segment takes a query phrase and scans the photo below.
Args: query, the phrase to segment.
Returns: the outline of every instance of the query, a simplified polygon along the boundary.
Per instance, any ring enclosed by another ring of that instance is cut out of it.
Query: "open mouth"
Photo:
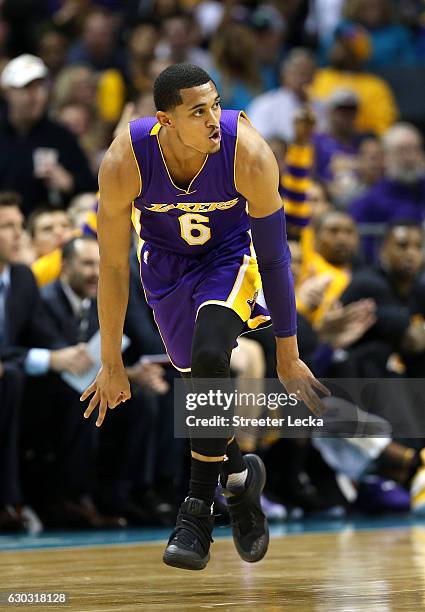
[[[212,132],[212,133],[209,137],[209,138],[214,144],[218,144],[221,140],[221,134],[219,129],[217,129]]]

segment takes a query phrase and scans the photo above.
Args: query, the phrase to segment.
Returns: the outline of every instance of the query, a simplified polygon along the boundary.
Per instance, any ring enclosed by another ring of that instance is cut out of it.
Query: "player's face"
[[[214,85],[211,81],[203,85],[181,90],[182,103],[169,113],[180,140],[184,145],[204,154],[212,154],[219,151],[221,142],[220,119],[221,115],[220,98]]]

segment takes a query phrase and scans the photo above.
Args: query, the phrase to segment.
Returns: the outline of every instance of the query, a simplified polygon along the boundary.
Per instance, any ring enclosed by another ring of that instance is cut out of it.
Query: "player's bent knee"
[[[198,348],[194,348],[192,358],[192,377],[203,378],[211,378],[227,376],[229,375],[229,357],[225,350],[221,348],[210,346],[203,346]]]

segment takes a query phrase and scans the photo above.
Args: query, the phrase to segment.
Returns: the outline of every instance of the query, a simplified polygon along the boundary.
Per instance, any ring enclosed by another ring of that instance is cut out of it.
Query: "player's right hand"
[[[97,428],[101,426],[105,417],[107,409],[113,409],[121,403],[131,398],[130,384],[124,366],[110,367],[102,366],[95,380],[84,392],[79,401],[83,401],[92,395],[90,402],[83,416],[87,419],[99,404],[99,411],[96,423]]]

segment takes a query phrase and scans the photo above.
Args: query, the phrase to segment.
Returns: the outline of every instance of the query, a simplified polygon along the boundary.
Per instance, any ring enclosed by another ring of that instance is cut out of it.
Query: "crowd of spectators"
[[[425,370],[425,279],[424,268],[425,164],[424,137],[425,61],[425,5],[419,0],[126,0],[0,0],[0,532],[57,527],[123,528],[128,525],[171,525],[187,479],[187,441],[173,439],[173,384],[177,374],[167,362],[163,345],[140,285],[136,243],[131,254],[130,298],[125,324],[123,355],[133,394],[125,409],[111,412],[101,430],[82,419],[81,381],[96,369],[99,325],[96,306],[99,254],[96,238],[97,174],[102,157],[113,138],[134,117],[155,114],[151,87],[157,75],[172,62],[191,62],[208,70],[219,90],[223,108],[242,109],[274,150],[279,165],[296,290],[300,354],[317,376],[337,378],[423,378]],[[424,439],[406,439],[389,432],[378,438],[283,439],[242,437],[242,448],[261,452],[269,469],[264,505],[270,517],[344,513],[353,507],[368,511],[422,509],[425,488]],[[240,380],[275,376],[274,337],[267,328],[243,338],[232,356],[232,371]],[[217,496],[217,511],[225,514],[225,503]],[[379,413],[379,393],[370,411]]]

